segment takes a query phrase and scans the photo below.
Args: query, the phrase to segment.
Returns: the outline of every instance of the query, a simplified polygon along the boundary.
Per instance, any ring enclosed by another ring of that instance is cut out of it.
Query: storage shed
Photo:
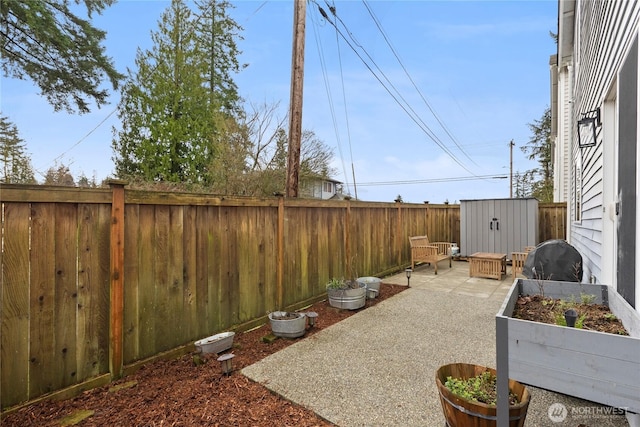
[[[500,199],[460,200],[460,252],[462,256],[469,256],[477,252],[504,253],[510,261],[512,252],[522,252],[526,246],[536,246],[538,236],[538,201],[534,198],[522,198],[518,199]]]

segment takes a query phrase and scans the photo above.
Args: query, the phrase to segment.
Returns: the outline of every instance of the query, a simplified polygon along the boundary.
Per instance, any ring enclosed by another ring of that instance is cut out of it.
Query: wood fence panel
[[[206,257],[200,262],[197,247],[197,208],[193,206],[184,206],[183,244],[184,255],[183,284],[183,304],[185,308],[185,315],[183,323],[184,335],[188,340],[196,340],[200,338],[198,328],[199,321],[198,316],[198,305],[197,301],[199,296],[197,292],[197,264],[206,262]]]
[[[184,206],[169,206],[169,215],[168,246],[167,251],[169,255],[167,266],[167,275],[165,278],[168,292],[170,297],[167,306],[168,315],[166,319],[158,319],[159,324],[158,329],[166,322],[171,324],[169,329],[171,332],[167,350],[177,347],[187,342],[188,338],[185,337],[184,328],[185,323],[188,318],[187,309],[184,305],[184,237],[184,231],[183,227],[184,223]],[[158,262],[162,262],[161,258],[158,258]]]
[[[31,228],[30,299],[30,325],[29,334],[30,348],[29,397],[34,398],[54,390],[54,375],[56,371],[53,356],[55,352],[55,284],[54,280],[55,274],[55,238],[54,234],[56,203],[32,203],[31,208]]]
[[[109,371],[109,352],[104,350],[109,349],[109,312],[110,302],[109,257],[110,209],[109,205],[81,204],[78,206],[79,216],[78,273],[77,319],[78,323],[77,334],[77,354],[78,358],[76,379],[77,383]]]
[[[351,207],[351,233],[352,250],[355,263],[356,276],[372,276],[391,267],[391,264],[396,264],[396,255],[394,244],[397,226],[398,209],[394,207],[377,208],[367,205],[361,207],[354,203]]]
[[[154,206],[146,205],[139,205],[139,214],[138,233],[139,245],[137,259],[140,267],[138,278],[139,317],[137,321],[139,325],[139,358],[144,358],[152,356],[157,353],[156,335],[157,336],[155,317],[162,316],[156,305],[156,270],[154,247],[157,246],[155,226],[156,219]],[[125,271],[125,281],[128,275]]]
[[[220,247],[220,254],[227,253],[225,270],[223,270],[222,281],[219,285],[222,291],[222,299],[220,302],[220,307],[225,316],[221,325],[224,328],[230,327],[235,324],[239,323],[240,316],[239,312],[240,302],[239,270],[238,269],[240,253],[238,237],[239,229],[243,219],[239,212],[239,207],[229,207],[225,206],[223,209],[223,223],[224,229],[220,230],[226,238],[227,244]]]
[[[3,233],[2,282],[2,322],[0,326],[0,333],[2,337],[0,377],[3,407],[5,402],[14,403],[29,399],[29,332],[30,324],[29,307],[29,228],[30,206],[27,202],[5,205],[3,220],[3,228],[12,232]]]
[[[172,292],[172,285],[169,281],[169,277],[170,271],[169,266],[171,253],[169,244],[173,243],[170,236],[171,219],[170,206],[162,205],[164,206],[155,206],[155,246],[151,248],[153,255],[154,272],[153,283],[144,285],[150,285],[155,291],[153,297],[153,305],[155,312],[151,319],[155,336],[155,344],[154,353],[172,348],[175,325],[171,313],[175,296]]]
[[[143,357],[141,351],[141,336],[143,325],[142,314],[142,302],[139,294],[142,271],[148,269],[148,265],[141,262],[140,255],[140,247],[143,240],[140,230],[140,205],[134,204],[125,205],[125,232],[124,283],[124,313],[123,326],[124,330],[123,355],[124,364],[128,364]]]
[[[260,304],[260,300],[264,299],[264,293],[261,294],[259,287],[259,276],[260,262],[259,255],[256,250],[257,244],[261,237],[258,233],[256,235],[257,221],[256,209],[244,208],[240,208],[242,218],[237,225],[237,264],[236,268],[238,272],[238,322],[242,323],[250,319],[252,314]]]
[[[198,247],[202,253],[199,257],[201,261],[198,265],[198,291],[199,295],[198,302],[203,327],[199,332],[199,337],[203,337],[208,336],[210,331],[217,331],[220,326],[220,318],[218,306],[218,302],[220,298],[220,291],[219,287],[220,277],[220,259],[221,255],[219,247],[220,243],[219,234],[216,230],[220,223],[219,218],[219,208],[215,207],[198,207],[198,236],[199,240]]]
[[[54,324],[55,342],[54,363],[56,367],[54,379],[54,388],[60,388],[74,384],[77,371],[77,291],[77,272],[76,267],[78,252],[78,213],[76,204],[66,203],[60,203],[56,205],[55,216],[55,320]]]
[[[311,283],[315,283],[317,287],[314,289],[322,288],[326,289],[326,285],[328,281],[334,273],[329,265],[325,264],[324,260],[329,260],[331,257],[332,245],[331,241],[335,238],[328,232],[323,232],[319,227],[315,227],[313,232],[316,245],[314,253],[314,271],[310,274],[309,279]],[[328,217],[329,213],[327,212],[319,212],[319,219],[322,224],[329,224],[330,222]],[[338,239],[342,239],[341,235]],[[286,243],[288,240],[284,239]]]
[[[126,191],[124,235],[124,363],[128,365],[221,331],[242,328],[260,321],[268,312],[278,309],[294,309],[325,295],[325,283],[332,277],[383,275],[403,268],[410,262],[408,236],[426,234],[434,241],[459,242],[460,205],[432,205],[291,199],[221,198],[203,194]],[[2,271],[0,390],[3,408],[94,377],[109,371],[110,260],[111,192],[105,189],[95,190],[8,185],[2,189],[3,224]],[[566,203],[540,204],[540,240],[566,237]]]
[[[290,305],[299,300],[301,283],[307,278],[308,272],[306,266],[307,255],[309,250],[308,245],[308,240],[305,228],[312,220],[306,215],[307,211],[303,208],[294,208],[288,206],[288,201],[285,201],[285,214],[284,255],[284,293],[281,307],[277,310],[284,310]],[[316,223],[315,227],[330,227],[330,224],[324,224]],[[343,235],[333,232],[334,239],[341,239]]]
[[[567,217],[567,210],[566,203],[546,203],[544,204],[539,204],[539,219],[538,217],[539,227],[538,231],[539,237],[539,243],[552,239],[566,239],[567,227],[566,223]]]
[[[231,305],[231,289],[232,285],[231,259],[233,259],[235,252],[233,245],[234,241],[229,234],[229,229],[230,225],[228,219],[229,215],[232,214],[232,210],[227,207],[222,206],[217,208],[212,212],[213,222],[215,226],[213,229],[213,248],[211,255],[214,259],[213,264],[214,268],[211,287],[215,295],[215,304],[212,308],[213,313],[215,313],[215,324],[223,330],[232,324],[233,309]]]

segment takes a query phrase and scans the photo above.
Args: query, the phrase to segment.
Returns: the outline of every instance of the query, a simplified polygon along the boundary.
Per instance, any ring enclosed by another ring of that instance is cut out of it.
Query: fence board
[[[156,306],[156,278],[155,250],[156,244],[155,221],[155,211],[154,206],[146,205],[139,205],[139,222],[137,226],[139,230],[139,251],[137,257],[140,268],[138,278],[139,318],[135,320],[139,325],[139,358],[152,357],[160,346],[156,344],[156,327],[155,318],[161,315]]]
[[[74,384],[77,372],[77,344],[76,340],[77,320],[76,316],[77,302],[77,278],[76,273],[78,228],[77,205],[69,203],[58,203],[55,212],[55,304],[54,322],[55,350],[53,355],[54,377],[53,388],[57,389]]]
[[[199,338],[197,329],[198,319],[197,300],[198,296],[196,288],[197,282],[197,277],[196,268],[198,259],[196,232],[196,212],[197,208],[192,206],[185,206],[183,218],[184,222],[183,229],[184,270],[183,277],[183,305],[185,309],[183,331],[184,337],[189,340],[195,340]]]
[[[161,325],[165,328],[164,322],[172,324],[170,328],[171,332],[169,343],[167,350],[174,348],[188,341],[188,337],[185,337],[184,328],[184,324],[188,318],[187,309],[184,305],[184,261],[183,257],[184,253],[184,241],[183,237],[184,233],[183,224],[184,226],[183,206],[171,206],[169,209],[169,219],[168,242],[167,240],[169,258],[167,264],[168,270],[166,280],[170,297],[168,307],[168,316],[165,320],[157,319],[161,323],[157,326],[159,330]],[[161,257],[156,262],[162,262]]]
[[[218,299],[212,297],[214,291],[209,291],[213,286],[212,280],[210,280],[210,273],[213,269],[212,249],[213,239],[213,235],[210,229],[212,221],[210,218],[210,208],[198,206],[196,208],[196,234],[195,238],[196,244],[196,249],[199,261],[196,265],[196,315],[198,320],[196,326],[196,338],[202,338],[208,336],[210,331],[215,331],[216,323],[213,316],[214,310],[214,303]]]
[[[17,203],[5,206],[3,218],[3,226],[5,230],[11,230],[11,233],[3,233],[2,282],[2,322],[0,326],[0,333],[2,337],[0,377],[0,382],[2,389],[2,398],[11,401],[21,401],[29,398],[29,313],[29,229],[30,207],[28,203]]]
[[[126,365],[142,358],[141,349],[141,338],[142,318],[141,314],[142,304],[139,294],[140,284],[140,278],[143,269],[147,269],[148,264],[142,264],[139,256],[141,252],[141,242],[145,241],[140,233],[140,205],[130,205],[125,207],[125,248],[124,267],[125,273],[123,327],[124,340],[123,345],[123,360]]]
[[[29,343],[30,354],[29,391],[30,399],[55,390],[53,377],[55,372],[54,360],[55,346],[54,320],[55,316],[55,287],[54,276],[50,273],[55,272],[55,244],[54,228],[55,220],[55,203],[33,203],[31,207],[31,277],[30,290],[31,294]]]
[[[80,204],[79,209],[79,222],[78,281],[77,314],[78,325],[77,336],[77,352],[78,360],[77,381],[82,381],[109,371],[108,349],[109,341],[109,257],[104,254],[109,254],[109,246],[104,244],[109,241],[109,221],[110,211],[108,205],[98,205]]]

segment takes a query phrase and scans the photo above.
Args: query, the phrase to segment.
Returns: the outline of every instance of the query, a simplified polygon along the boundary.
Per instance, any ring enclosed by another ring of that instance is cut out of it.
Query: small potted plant
[[[355,280],[346,280],[342,278],[332,278],[326,285],[329,303],[332,306],[337,308],[353,310],[358,309],[364,306],[366,301],[366,294],[367,288],[365,283],[362,283]]]
[[[466,426],[470,425],[484,427],[497,426],[497,384],[496,371],[491,368],[472,364],[460,363],[453,363],[439,368],[436,372],[436,381],[445,418],[448,426]],[[509,380],[509,427],[522,427],[524,424],[530,399],[530,394],[525,386],[513,380]]]

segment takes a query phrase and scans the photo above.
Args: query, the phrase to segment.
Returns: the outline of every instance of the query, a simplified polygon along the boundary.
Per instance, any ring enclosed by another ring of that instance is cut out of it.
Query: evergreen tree
[[[538,162],[539,168],[533,169],[525,172],[524,176],[530,185],[531,189],[527,195],[533,196],[542,202],[553,202],[553,171],[552,156],[551,133],[551,111],[548,106],[541,118],[528,125],[532,133],[531,139],[520,149],[527,155],[529,160],[534,160]]]
[[[197,41],[201,48],[202,60],[205,64],[208,81],[207,85],[212,95],[227,113],[237,112],[240,99],[235,82],[231,76],[236,74],[247,65],[240,66],[238,57],[241,53],[237,47],[236,40],[242,40],[241,34],[242,28],[235,21],[229,18],[227,10],[233,7],[227,0],[202,0],[195,3],[198,7],[195,29]]]
[[[238,98],[227,99],[215,88],[211,90],[211,68],[205,53],[211,44],[203,45],[204,39],[197,31],[199,19],[194,19],[191,11],[182,0],[173,0],[171,5],[161,17],[158,32],[152,33],[153,47],[150,51],[138,51],[136,58],[137,73],[130,72],[123,89],[118,111],[122,124],[122,130],[116,133],[112,144],[115,155],[116,174],[120,177],[135,177],[150,181],[180,182],[206,185],[210,179],[207,169],[216,155],[229,115],[222,112],[225,105],[233,105]],[[219,64],[216,57],[216,68],[228,59],[222,58]],[[220,78],[214,77],[215,84],[222,85]],[[217,42],[215,32],[213,43]]]
[[[69,167],[65,166],[63,163],[54,167],[49,168],[46,173],[44,183],[46,185],[75,186],[75,181],[70,171]]]
[[[101,44],[106,33],[93,27],[89,21],[81,18],[72,13],[69,7],[69,0],[30,1],[18,0],[1,0],[0,5],[0,55],[3,75],[20,79],[31,79],[40,89],[56,112],[63,109],[72,112],[86,113],[90,111],[89,103],[92,99],[99,107],[106,103],[109,94],[107,89],[100,89],[103,79],[108,78],[115,90],[118,86],[118,82],[123,76],[115,70],[112,60],[105,55],[104,48]],[[116,0],[85,0],[88,18],[94,13],[100,14],[104,8],[113,4]],[[80,0],[74,2],[80,4]]]
[[[36,183],[33,170],[30,159],[26,151],[24,141],[20,137],[16,126],[12,123],[4,116],[0,116],[0,163],[2,163],[0,182],[5,183],[32,184]]]

